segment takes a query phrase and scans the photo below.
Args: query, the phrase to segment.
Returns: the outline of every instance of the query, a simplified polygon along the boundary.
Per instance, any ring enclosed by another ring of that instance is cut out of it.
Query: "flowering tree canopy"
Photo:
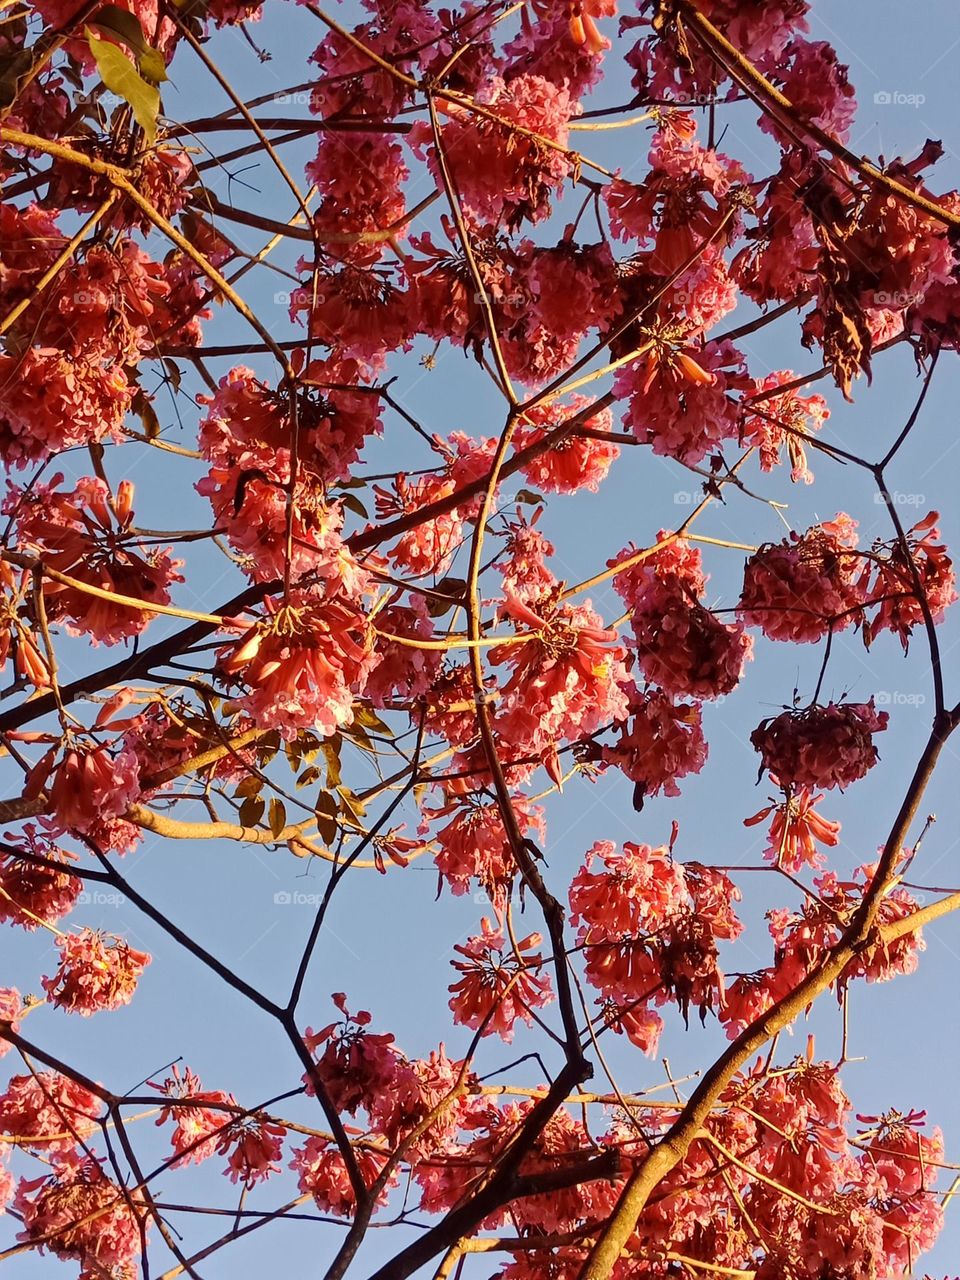
[[[363,0],[334,7],[233,0],[5,0],[0,19],[0,455],[8,477],[2,499],[0,980],[0,1257],[91,1280],[259,1275],[258,1242],[307,1231],[310,1276],[500,1275],[505,1280],[881,1280],[914,1274],[942,1230],[950,1152],[907,1078],[876,1115],[857,1111],[851,991],[917,971],[926,927],[960,906],[960,892],[930,886],[925,792],[960,717],[960,690],[941,638],[958,591],[933,500],[906,519],[895,487],[926,430],[926,394],[960,348],[960,194],[938,179],[941,143],[872,159],[853,148],[856,94],[835,48],[812,36],[808,0]],[[258,968],[247,888],[264,867],[276,885],[315,886],[305,913],[282,920],[289,964]],[[844,415],[883,361],[902,358],[913,409],[893,422],[881,397],[867,436]],[[741,811],[705,848],[685,833],[712,770]],[[919,673],[910,732],[875,671],[895,659]],[[812,483],[843,468],[848,500],[794,524]],[[677,1078],[663,1052],[692,1044],[691,1074]],[[415,1018],[399,1016],[405,984],[424,980]],[[865,847],[842,835],[857,813],[874,831]],[[206,1021],[224,1042],[219,1060],[200,1034]],[[681,484],[667,518],[655,495]],[[387,956],[374,982],[360,956]]]

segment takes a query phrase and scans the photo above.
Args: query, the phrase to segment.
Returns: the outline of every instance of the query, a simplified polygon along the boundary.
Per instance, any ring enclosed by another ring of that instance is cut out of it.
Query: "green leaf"
[[[269,825],[270,831],[274,838],[278,838],[286,825],[286,812],[284,803],[275,797],[270,800],[269,809]]]
[[[237,786],[234,793],[235,797],[242,799],[249,798],[260,793],[263,783],[261,779],[255,775],[249,775],[243,778]]]
[[[445,577],[435,584],[433,591],[426,599],[427,610],[431,617],[441,617],[456,605],[462,603],[466,592],[466,583],[463,579],[454,577]],[[442,599],[441,596],[449,599]]]
[[[347,493],[343,493],[338,496],[338,500],[342,506],[365,519],[369,517],[364,505],[358,498],[351,494]]]
[[[15,103],[19,94],[21,82],[33,68],[34,56],[31,49],[14,49],[0,56],[0,108],[7,108]]]
[[[299,789],[312,783],[319,780],[322,772],[315,766],[308,766],[296,780],[296,788]]]
[[[163,56],[146,42],[140,20],[132,13],[113,5],[106,5],[97,10],[96,17],[89,25],[96,30],[101,30],[123,42],[135,55],[140,72],[151,83],[158,84],[168,78]]]
[[[155,85],[151,85],[140,75],[131,61],[117,46],[97,36],[90,29],[86,28],[88,43],[102,81],[108,90],[116,94],[129,104],[139,125],[143,130],[149,146],[155,141],[160,99],[159,92]]]

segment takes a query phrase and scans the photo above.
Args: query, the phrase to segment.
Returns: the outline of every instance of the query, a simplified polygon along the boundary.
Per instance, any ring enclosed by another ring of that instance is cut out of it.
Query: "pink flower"
[[[343,1018],[315,1032],[308,1028],[303,1041],[314,1056],[323,1045],[313,1072],[308,1072],[303,1078],[309,1094],[315,1092],[314,1071],[337,1110],[355,1114],[361,1107],[370,1110],[377,1096],[395,1089],[397,1082],[409,1072],[408,1063],[394,1046],[393,1034],[375,1034],[367,1030],[372,1020],[369,1012],[361,1010],[355,1015],[349,1014],[344,993],[335,993],[332,998]]]
[[[0,1057],[4,1056],[13,1047],[10,1041],[3,1037],[4,1023],[9,1024],[9,1029],[15,1033],[19,1032],[21,1016],[25,1010],[20,994],[16,989],[0,987]]]
[[[199,447],[211,468],[196,487],[210,502],[217,520],[243,558],[245,568],[255,580],[263,581],[283,575],[287,552],[287,530],[292,442],[291,427],[292,407],[287,393],[278,392],[257,380],[252,371],[239,365],[221,380],[215,396],[201,400],[209,406],[209,415],[201,422]],[[300,374],[317,385],[301,389],[297,403],[298,480],[293,492],[291,570],[295,578],[311,571],[330,581],[357,575],[340,537],[343,516],[340,506],[326,498],[326,485],[345,476],[356,461],[367,436],[381,431],[379,397],[362,392],[360,370],[355,360],[315,361]],[[326,381],[337,385],[337,390],[322,390]]]
[[[120,439],[123,420],[134,395],[121,368],[116,365],[106,368],[80,357],[73,359],[58,349],[31,347],[22,356],[0,355],[0,454],[8,466],[22,468],[68,448],[87,445],[107,438]]]
[[[547,560],[555,554],[555,547],[536,526],[544,508],[537,508],[530,519],[517,507],[515,520],[506,520],[504,553],[495,566],[502,577],[503,588],[505,592],[532,606],[539,600],[549,595],[557,580],[547,565]]]
[[[126,745],[112,755],[104,745],[89,749],[68,749],[56,770],[50,789],[50,796],[57,830],[85,834],[105,849],[123,853],[134,847],[140,838],[139,830],[121,817],[140,797],[139,762],[134,752]]]
[[[899,539],[894,541],[876,563],[876,574],[866,594],[880,606],[864,628],[865,638],[870,642],[879,631],[888,629],[898,636],[905,651],[914,627],[923,623],[924,615],[916,585],[918,580],[929,611],[935,623],[941,621],[946,608],[957,599],[955,570],[944,545],[940,543],[939,516],[934,510],[905,533],[909,551],[905,554]]]
[[[64,935],[59,943],[60,961],[55,976],[42,978],[42,985],[52,1005],[87,1017],[102,1010],[112,1010],[130,1003],[142,971],[151,961],[149,954],[133,949],[124,939],[85,928],[80,933]]]
[[[42,923],[55,924],[72,909],[82,889],[82,881],[69,873],[68,866],[77,857],[38,835],[33,824],[26,824],[21,838],[22,846],[16,845],[17,838],[7,833],[5,837],[7,852],[0,854],[0,918],[30,931],[37,929]],[[38,864],[18,855],[16,851],[19,846],[25,852],[62,865],[62,870]]]
[[[811,484],[814,477],[807,465],[807,457],[803,442],[804,437],[812,437],[819,431],[830,414],[825,399],[819,395],[803,396],[795,389],[780,395],[767,395],[778,387],[793,380],[794,374],[789,370],[774,371],[756,383],[756,392],[745,401],[745,415],[741,431],[742,440],[759,448],[761,470],[768,472],[781,463],[781,451],[785,445],[791,468],[791,481]]]
[[[744,821],[744,826],[752,826],[773,815],[764,857],[778,866],[795,873],[805,865],[812,867],[822,866],[825,860],[817,844],[834,847],[839,843],[840,823],[825,819],[814,807],[823,799],[823,795],[814,795],[808,787],[802,787],[796,795],[787,794],[782,803],[770,805]]]
[[[544,757],[564,741],[579,741],[610,721],[625,719],[628,704],[622,687],[627,683],[626,652],[615,631],[607,629],[587,601],[580,605],[561,602],[557,591],[532,607],[508,594],[503,611],[529,636],[520,643],[500,646],[491,653],[490,662],[514,668],[510,678],[503,684],[493,720],[496,731],[517,753]]]
[[[446,824],[435,831],[431,843],[438,845],[435,858],[439,872],[457,896],[468,893],[475,879],[497,900],[501,899],[514,879],[517,871],[498,805],[471,798],[462,802],[454,802],[436,810],[425,809],[421,831],[427,832],[429,819],[449,818]],[[532,832],[542,840],[545,834],[542,809],[528,805],[522,796],[516,796],[512,804],[522,832]]]
[[[340,1217],[350,1218],[356,1207],[356,1197],[340,1151],[330,1140],[315,1136],[308,1138],[303,1147],[294,1151],[290,1168],[299,1175],[299,1188],[302,1193],[310,1193],[321,1210]],[[371,1145],[355,1146],[354,1151],[364,1184],[370,1189],[387,1162],[388,1152],[378,1150]],[[388,1185],[378,1198],[378,1204],[385,1201],[388,1188],[397,1184],[397,1174],[395,1170],[388,1180]]]
[[[749,177],[739,163],[696,142],[694,119],[686,113],[670,112],[654,135],[649,157],[650,168],[640,186],[617,177],[603,189],[613,230],[620,239],[653,242],[651,264],[661,276],[669,276],[694,256],[703,245],[715,237],[726,210],[726,199],[732,187],[745,185]]]
[[[258,1182],[266,1180],[281,1169],[279,1162],[282,1154],[282,1141],[287,1131],[283,1125],[270,1121],[259,1115],[239,1117],[222,1136],[218,1145],[218,1152],[229,1155],[226,1172],[233,1183],[241,1182],[248,1190]]]
[[[59,475],[49,484],[27,491],[12,489],[4,507],[17,517],[19,543],[42,557],[46,565],[88,586],[141,600],[143,607],[136,608],[92,595],[84,589],[49,580],[44,583],[47,613],[51,621],[65,620],[69,634],[90,636],[92,643],[112,645],[142,633],[156,615],[149,610],[150,603],[170,604],[169,585],[184,580],[178,571],[183,562],[172,558],[169,549],[143,547],[143,539],[132,531],[134,486],[123,480],[113,496],[102,479],[83,477],[71,492],[58,491]]]
[[[662,793],[672,797],[679,796],[678,779],[701,771],[708,755],[708,746],[703,736],[701,706],[697,703],[678,703],[661,690],[654,689],[644,693],[635,690],[630,696],[630,718],[620,726],[620,735],[616,745],[602,747],[603,763],[616,765],[636,785],[634,805],[639,808],[645,796]]]
[[[377,514],[382,519],[413,515],[426,505],[449,498],[464,487],[488,474],[496,443],[492,438],[474,438],[455,431],[447,440],[434,436],[435,445],[446,462],[440,470],[413,479],[401,471],[396,477],[391,491],[375,484]],[[400,536],[389,557],[397,566],[415,576],[444,573],[463,543],[465,536],[464,524],[477,510],[479,499],[474,497],[442,514],[421,519]]]
[[[517,942],[515,952],[506,944],[502,930],[495,928],[485,916],[481,921],[481,934],[453,947],[464,959],[451,962],[462,976],[449,987],[452,994],[449,1004],[456,1023],[482,1030],[483,1036],[495,1033],[508,1043],[513,1040],[514,1024],[519,1017],[529,1025],[532,1021],[532,1009],[544,1006],[552,1000],[549,977],[538,972],[542,963],[540,953],[532,951],[543,941],[537,932]]]
[[[857,106],[854,90],[848,79],[848,68],[839,62],[836,52],[827,42],[808,40],[799,36],[790,41],[784,52],[784,60],[789,59],[787,70],[781,72],[782,90],[801,119],[808,120],[842,140],[847,138],[856,114]],[[792,131],[785,128],[762,112],[759,123],[761,129],[774,135],[785,149],[796,144]]]
[[[746,385],[742,356],[729,341],[711,342],[699,347],[677,347],[658,339],[647,354],[616,372],[614,386],[616,397],[627,401],[625,423],[642,442],[652,445],[654,452],[694,464],[738,434],[739,408],[729,392]]]
[[[419,648],[398,643],[387,638],[391,635],[413,640],[433,638],[435,629],[424,598],[411,593],[408,604],[391,603],[378,612],[376,623],[378,634],[374,643],[375,661],[367,678],[364,694],[373,706],[382,707],[395,699],[410,700],[418,698],[428,691],[436,678],[443,656],[440,650]]]
[[[13,1207],[22,1215],[23,1229],[18,1235],[19,1241],[37,1241],[40,1251],[48,1250],[59,1258],[77,1260],[93,1276],[114,1267],[121,1268],[137,1259],[141,1249],[141,1224],[145,1230],[150,1222],[145,1207],[134,1192],[127,1195],[104,1173],[99,1162],[89,1157],[65,1156],[60,1159],[50,1176],[20,1181]]]
[[[544,492],[573,493],[581,489],[596,491],[620,452],[617,444],[575,433],[523,466],[523,473],[529,482]],[[572,394],[566,403],[535,407],[526,413],[514,438],[517,451],[549,438],[550,429],[583,411],[591,403],[587,397]],[[585,421],[583,429],[607,433],[611,430],[612,413],[606,409]]]
[[[536,75],[522,74],[507,82],[494,75],[476,98],[495,117],[496,121],[450,103],[443,105],[447,118],[442,128],[442,143],[466,213],[479,224],[505,224],[511,230],[525,220],[536,222],[550,213],[550,196],[560,190],[572,166],[564,151],[567,145],[569,119],[578,111],[567,90]],[[416,152],[425,156],[433,177],[439,182],[439,170],[429,127],[419,123],[408,137]],[[557,143],[560,149],[549,148],[511,129],[512,123]]]
[[[268,620],[251,627],[233,646],[219,651],[220,670],[241,682],[249,690],[235,699],[250,715],[255,724],[279,728],[284,738],[293,739],[301,728],[314,727],[325,737],[352,722],[354,698],[361,693],[375,661],[370,628],[364,612],[344,595],[328,597],[317,591],[293,590],[286,603],[275,607]]]
[[[182,1073],[175,1063],[172,1074],[160,1085],[150,1084],[169,1098],[176,1100],[177,1105],[163,1105],[156,1121],[158,1126],[172,1119],[175,1125],[170,1142],[178,1158],[173,1162],[174,1167],[203,1162],[214,1154],[223,1142],[235,1117],[237,1104],[233,1095],[222,1091],[204,1091],[198,1076],[187,1067]]]
[[[723,1006],[724,980],[718,964],[717,940],[736,939],[742,928],[731,906],[741,895],[726,875],[695,863],[677,864],[669,849],[626,843],[621,852],[610,842],[600,841],[590,849],[570,888],[571,921],[579,926],[577,941],[586,951],[587,979],[601,992],[604,1018],[617,1030],[622,1030],[647,1053],[655,1051],[661,1024],[659,1017],[650,1013],[649,1004],[675,1000],[686,1020],[691,1003],[705,1019],[707,1010]],[[600,870],[591,869],[595,859],[603,863]]]
[[[853,552],[857,544],[856,522],[841,512],[834,520],[813,527],[801,535],[793,533],[781,543],[763,546],[746,561],[743,588],[737,612],[745,624],[758,626],[769,639],[798,643],[814,642],[835,631],[841,631],[861,620],[863,599],[862,559]]]
[[[389,247],[385,239],[360,239],[363,233],[381,231],[402,219],[405,209],[404,184],[410,176],[399,144],[379,132],[345,134],[329,131],[320,134],[316,159],[306,166],[307,175],[316,186],[321,201],[313,218],[319,234],[353,235],[358,237],[355,243],[343,243],[338,246],[340,256],[351,262],[363,265],[374,264]]]
[[[0,1099],[0,1131],[17,1139],[23,1145],[46,1153],[61,1154],[73,1150],[76,1145],[98,1129],[97,1122],[103,1108],[100,1098],[78,1083],[56,1072],[49,1071],[12,1077]]]

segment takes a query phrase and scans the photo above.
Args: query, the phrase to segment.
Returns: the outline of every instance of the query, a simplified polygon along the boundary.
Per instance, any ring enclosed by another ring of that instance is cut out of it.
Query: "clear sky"
[[[83,1021],[46,1008],[31,1016],[25,1030],[116,1090],[132,1089],[178,1055],[212,1088],[228,1089],[247,1105],[299,1083],[300,1071],[278,1028],[170,943],[128,903],[92,898],[70,920],[123,933],[156,956],[131,1007]],[[755,785],[757,758],[746,739],[757,722],[791,700],[794,687],[809,698],[819,670],[820,649],[758,643],[758,653],[737,693],[704,713],[711,755],[703,775],[687,780],[680,800],[656,799],[635,815],[627,785],[612,775],[572,787],[548,808],[547,876],[562,887],[595,839],[665,843],[674,817],[681,822],[677,856],[712,863],[759,863],[765,828],[744,829],[741,821],[763,805],[770,788]],[[367,871],[347,877],[318,948],[302,1007],[305,1022],[320,1027],[332,1018],[329,994],[342,989],[411,1055],[425,1056],[442,1038],[455,1058],[470,1038],[445,1015],[452,945],[476,930],[484,904],[436,892],[436,873],[426,860],[383,878]],[[163,842],[149,836],[120,869],[184,929],[272,996],[288,989],[325,873],[286,854],[224,843]],[[928,137],[941,139],[946,151],[931,183],[938,191],[960,186],[960,118],[956,105],[960,7],[948,0],[915,5],[847,0],[813,5],[812,34],[831,41],[849,65],[861,107],[850,145],[858,154],[911,157]],[[923,1109],[946,1131],[948,1158],[960,1161],[960,1104],[953,1072],[960,1048],[957,1014],[960,919],[952,917],[929,930],[919,973],[886,986],[857,986],[852,993],[846,1087],[858,1112]],[[842,872],[871,859],[882,845],[928,731],[932,705],[927,653],[920,635],[905,659],[895,638],[883,635],[868,656],[857,635],[838,636],[824,692],[864,700],[874,693],[891,714],[891,729],[878,740],[882,763],[844,797],[832,793],[821,809],[844,824],[834,864]],[[682,519],[698,482],[677,464],[630,448],[598,494],[552,499],[545,524],[568,582],[588,577],[629,540],[642,544]],[[960,552],[957,416],[960,367],[953,355],[942,359],[922,419],[890,474],[904,516],[916,519],[936,507],[948,545]],[[418,367],[416,354],[397,361],[395,396],[431,430],[497,434],[503,417],[480,368],[455,349],[444,349],[432,373]],[[823,382],[832,412],[825,437],[865,456],[881,457],[910,412],[919,387],[910,354],[898,349],[877,359],[872,387],[857,383],[854,406]],[[303,54],[321,39],[320,25],[299,7],[268,0],[268,15],[253,34],[273,59],[264,65],[236,32],[226,32],[208,46],[246,98],[305,77]],[[292,1280],[319,1274],[342,1229],[307,1223],[279,1223],[199,1266],[203,1280],[253,1280],[270,1267]],[[860,519],[861,545],[891,531],[864,473],[830,463],[814,456],[815,486],[791,487],[783,475],[748,481],[765,495],[789,504],[786,520],[798,530],[844,509]],[[154,528],[184,528],[209,518],[192,487],[199,473],[190,463],[130,449],[107,466],[138,484],[138,522]],[[949,744],[923,810],[937,815],[912,874],[924,884],[958,887],[959,743]],[[733,492],[704,519],[701,533],[753,543],[783,537],[783,524],[771,508]],[[817,358],[799,347],[795,316],[741,342],[754,377],[780,368],[813,369]],[[706,1066],[726,1042],[715,1025],[684,1024],[668,1010],[662,1047],[677,1078]],[[771,959],[762,913],[771,902],[771,877],[743,875],[747,937],[729,968],[757,968]],[[163,99],[167,115],[180,120],[225,106],[184,50]],[[213,608],[238,589],[239,579],[226,561],[199,552],[178,601],[188,607]],[[160,1180],[158,1195],[220,1207],[235,1206],[234,1190],[213,1162]],[[0,981],[31,991],[51,961],[47,938],[3,935]],[[230,188],[238,204],[286,219],[291,203],[262,162],[240,161]],[[722,148],[760,175],[770,156],[751,107],[730,109]],[[381,445],[368,452],[371,473],[418,466],[425,450],[395,416]],[[585,150],[609,165],[642,172],[648,141],[642,128],[596,138]],[[819,1057],[838,1054],[839,1019],[829,995],[780,1052],[788,1060],[815,1030]],[[663,1067],[614,1041],[607,1047],[622,1088],[638,1091],[664,1081]],[[264,271],[247,294],[277,337],[295,337],[277,293],[290,284]],[[707,556],[713,602],[735,603],[741,562],[734,553]],[[941,632],[948,697],[960,699],[960,605]],[[956,1269],[960,1229],[954,1206],[938,1246],[921,1267],[936,1277]],[[489,1073],[542,1044],[520,1031],[513,1046],[487,1043],[479,1067]],[[288,1174],[248,1197],[247,1207],[278,1204],[293,1179]],[[117,657],[73,646],[63,677]],[[359,1277],[400,1240],[373,1237],[354,1267]],[[218,341],[244,341],[242,322],[220,314],[206,331]],[[12,1265],[25,1280],[52,1273],[60,1263],[27,1255]],[[170,1215],[194,1246],[222,1230]],[[160,1159],[167,1143],[147,1119],[137,1140]],[[605,587],[592,600],[607,618],[620,611]],[[230,227],[244,248],[260,247],[262,236]],[[164,426],[175,427],[173,406],[161,397],[156,405]],[[317,1118],[307,1099],[288,1108],[305,1123]],[[294,171],[313,153],[309,143],[288,152]],[[537,1068],[528,1062],[513,1074],[532,1084]],[[194,422],[169,437],[190,444]],[[0,1221],[0,1248],[16,1224]],[[306,115],[303,103],[290,103],[284,113]],[[472,1274],[486,1275],[494,1268],[481,1260]],[[211,182],[225,196],[226,179]]]

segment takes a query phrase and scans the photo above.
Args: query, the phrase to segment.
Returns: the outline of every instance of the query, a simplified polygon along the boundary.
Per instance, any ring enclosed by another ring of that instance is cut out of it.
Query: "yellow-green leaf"
[[[162,55],[147,43],[139,19],[132,13],[113,5],[106,5],[97,10],[96,17],[89,25],[96,30],[101,30],[123,42],[134,53],[141,74],[154,85],[167,79],[166,67]]]
[[[98,36],[87,27],[86,31],[89,46],[101,78],[107,89],[121,98],[129,104],[139,125],[143,130],[149,146],[155,141],[160,99],[159,92],[155,85],[149,84],[138,72],[134,65],[118,46]]]

